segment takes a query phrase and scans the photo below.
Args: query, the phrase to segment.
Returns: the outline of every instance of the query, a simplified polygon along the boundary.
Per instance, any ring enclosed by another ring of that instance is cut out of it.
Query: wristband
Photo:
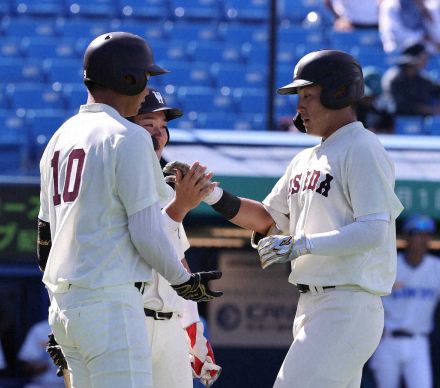
[[[209,205],[211,205],[211,206],[216,203],[220,200],[223,194],[223,190],[221,187],[217,186],[216,186],[213,191],[204,198],[203,201]]]
[[[213,209],[224,216],[225,218],[229,220],[233,218],[238,214],[241,204],[240,198],[224,190],[223,189],[223,194],[219,201],[212,205]]]

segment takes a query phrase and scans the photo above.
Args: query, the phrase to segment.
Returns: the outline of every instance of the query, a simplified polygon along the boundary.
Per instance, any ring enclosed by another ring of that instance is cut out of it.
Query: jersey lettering
[[[314,190],[317,184],[318,180],[320,176],[320,171],[314,170],[308,182],[307,189]]]
[[[83,149],[73,149],[69,155],[67,164],[66,179],[63,185],[63,193],[62,198],[64,202],[73,202],[78,196],[81,183],[82,171],[84,166],[85,152]],[[54,206],[61,205],[61,196],[59,192],[59,159],[60,151],[56,151],[53,156],[51,163],[54,186],[54,193],[53,198]]]
[[[326,176],[325,180],[320,183],[320,185],[316,191],[317,192],[326,197],[328,197],[328,193],[330,189],[330,183],[333,179],[333,176],[329,175],[331,174],[326,174]]]
[[[61,196],[58,191],[58,178],[59,180],[58,169],[60,151],[56,151],[53,156],[51,160],[51,166],[53,173],[53,180],[54,190],[53,201],[55,207],[61,203]]]
[[[330,182],[334,179],[330,174],[325,174],[325,178],[319,185],[318,189],[316,189],[319,179],[321,175],[321,172],[317,170],[311,170],[306,173],[307,174],[302,191],[309,190],[315,191],[325,197],[328,197],[328,193],[331,188]],[[290,179],[288,194],[289,197],[294,194],[296,194],[300,191],[301,185],[301,180],[302,174],[299,174]]]
[[[292,195],[298,193],[300,189],[300,181],[302,174],[299,174],[290,180],[290,186],[289,191],[290,195]]]
[[[312,171],[307,171],[306,177],[303,189],[304,192],[308,187],[307,187],[308,185],[308,180],[310,176],[311,172]]]

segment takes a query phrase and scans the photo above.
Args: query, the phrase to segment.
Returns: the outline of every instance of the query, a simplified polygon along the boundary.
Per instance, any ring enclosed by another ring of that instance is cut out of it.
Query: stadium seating
[[[127,18],[131,20],[133,18],[145,19],[158,20],[166,19],[169,14],[167,3],[162,0],[116,0],[116,7],[119,14],[122,18]]]
[[[219,20],[221,14],[218,0],[170,0],[170,11],[173,18],[187,20]]]
[[[43,16],[48,17],[52,17],[56,16],[63,15],[65,11],[65,7],[62,1],[56,0],[14,0],[12,3],[12,8],[14,12],[18,14],[25,15],[41,17]]]
[[[424,118],[421,116],[400,116],[402,115],[396,117],[395,124],[395,133],[403,135],[421,135],[425,134],[424,131]]]
[[[269,85],[270,2],[265,0],[41,0],[0,0],[0,118],[3,134],[15,133],[10,123],[22,123],[20,133],[31,137],[27,145],[36,143],[34,134],[40,131],[37,117],[41,114],[49,128],[73,114],[86,99],[86,91],[82,82],[82,60],[85,48],[97,36],[108,31],[128,31],[144,37],[153,47],[155,62],[170,70],[169,74],[154,78],[150,81],[165,93],[168,104],[183,107],[186,116],[172,124],[178,128],[209,128],[266,130],[269,93],[274,93],[274,123],[281,118],[294,116],[296,103],[296,96],[278,96],[275,89],[291,81],[294,64],[307,53],[327,46],[345,50],[357,57],[362,66],[372,65],[383,71],[393,64],[393,58],[384,54],[378,31],[370,29],[341,32],[331,30],[328,13],[321,0],[296,0],[293,6],[291,0],[277,0],[277,19],[274,85]],[[398,117],[395,131],[400,134],[439,134],[440,121],[436,118],[421,119],[405,117]],[[431,57],[427,70],[432,76],[440,79],[440,55]],[[19,155],[33,155],[28,152]]]

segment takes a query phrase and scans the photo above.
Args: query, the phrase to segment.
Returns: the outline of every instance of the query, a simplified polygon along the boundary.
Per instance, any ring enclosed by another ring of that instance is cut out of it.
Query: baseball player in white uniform
[[[440,259],[428,253],[428,244],[435,229],[435,222],[430,218],[423,215],[414,215],[405,220],[403,229],[408,243],[406,250],[397,256],[397,276],[391,295],[384,297],[383,301],[385,310],[385,326],[383,336],[378,348],[370,361],[370,365],[374,372],[377,388],[400,388],[400,378],[403,377],[407,388],[429,388],[433,387],[429,339],[429,335],[433,328],[433,316],[440,297]]]
[[[263,268],[275,263],[291,262],[289,281],[299,289],[300,297],[293,326],[293,341],[274,383],[275,388],[351,388],[360,386],[363,366],[373,353],[379,343],[383,328],[383,308],[381,296],[390,293],[396,272],[396,249],[395,220],[403,208],[394,191],[394,166],[375,134],[365,129],[356,119],[353,106],[363,95],[363,77],[361,67],[351,55],[337,50],[318,50],[303,57],[295,67],[293,82],[277,90],[281,94],[299,94],[295,125],[305,133],[323,138],[320,144],[297,154],[271,192],[262,203],[244,198],[239,198],[219,188],[213,190],[219,195],[208,203],[233,223],[255,232],[254,238]]]
[[[98,37],[87,47],[84,57],[84,81],[88,90],[87,104],[80,107],[79,113],[65,122],[56,132],[47,145],[40,163],[41,185],[38,237],[38,260],[50,298],[49,321],[55,337],[66,357],[71,377],[72,387],[100,387],[104,388],[152,387],[151,354],[145,344],[148,340],[141,295],[134,283],[151,281],[151,268],[158,270],[170,283],[180,296],[198,301],[209,300],[221,294],[207,288],[208,280],[220,277],[220,273],[203,273],[191,274],[186,271],[171,244],[163,228],[159,202],[167,196],[161,169],[153,149],[151,138],[142,128],[123,118],[135,115],[148,92],[147,81],[149,77],[167,72],[154,63],[151,48],[140,36],[122,32],[111,32]]]
[[[171,288],[169,282],[153,269],[152,274],[153,280],[143,291],[144,308],[152,352],[153,374],[153,384],[155,388],[193,388],[193,376],[201,380],[204,385],[212,385],[219,376],[221,369],[216,363],[211,346],[203,335],[203,325],[198,314],[197,303],[183,299]],[[195,163],[186,175],[176,174],[175,179],[176,194],[169,185],[170,197],[161,203],[166,231],[178,255],[186,267],[185,252],[190,246],[182,224],[183,219],[189,210],[197,206],[201,201],[211,191],[214,184],[207,185],[213,174],[204,175],[206,168]],[[182,116],[183,112],[179,109],[168,107],[164,98],[159,91],[150,88],[150,92],[143,103],[139,112],[132,120],[143,127],[151,134],[157,156],[160,160],[164,148],[169,142],[168,122]]]

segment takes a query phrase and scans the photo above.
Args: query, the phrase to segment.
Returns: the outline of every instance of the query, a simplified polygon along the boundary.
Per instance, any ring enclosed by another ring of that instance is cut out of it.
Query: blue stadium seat
[[[177,96],[179,104],[188,115],[192,111],[197,113],[202,112],[208,112],[213,111],[213,101],[214,89],[209,87],[179,87],[177,90]]]
[[[263,115],[258,113],[254,114],[245,114],[223,113],[211,112],[201,116],[201,117],[198,121],[199,127],[207,129],[241,130],[251,131],[252,130],[265,130],[265,124],[263,120],[264,119]]]
[[[277,50],[276,61],[277,65],[286,64],[292,66],[297,62],[299,58],[296,53],[297,48],[297,44],[278,44]]]
[[[324,35],[321,30],[317,29],[307,29],[299,25],[286,24],[286,26],[282,26],[278,29],[277,34],[277,39],[279,46],[286,44],[297,44],[301,43],[306,44],[310,43],[313,44],[318,44],[322,46],[326,44],[326,39]]]
[[[63,85],[62,89],[62,93],[64,97],[66,108],[69,112],[78,111],[80,105],[86,104],[87,98],[87,89],[83,83],[77,83],[73,84],[67,84]]]
[[[222,52],[224,45],[223,43],[212,41],[214,42],[199,42],[193,41],[188,44],[187,49],[187,56],[191,61],[206,62],[204,63],[223,62],[223,57]]]
[[[112,31],[124,31],[133,33],[142,37],[146,39],[149,43],[161,41],[162,42],[158,44],[166,44],[167,37],[164,30],[164,23],[157,20],[153,21],[154,20],[143,21],[141,22],[136,20],[130,19],[117,19],[111,22],[110,29]]]
[[[166,31],[168,38],[172,41],[179,41],[183,40],[200,42],[209,41],[207,42],[218,41],[220,38],[218,32],[218,25],[213,23],[207,22],[176,22],[174,23],[167,23],[166,27]]]
[[[12,6],[15,12],[20,15],[28,15],[40,17],[41,16],[58,16],[63,15],[65,10],[63,1],[58,0],[37,0],[39,1],[31,0],[13,0],[13,4]]]
[[[28,159],[27,126],[24,118],[16,115],[14,111],[8,110],[2,110],[0,113],[0,170],[2,174],[13,173],[20,173],[25,171]]]
[[[27,111],[26,116],[26,121],[29,127],[31,152],[31,159],[36,162],[40,159],[44,149],[51,137],[60,126],[65,121],[70,117],[66,115],[64,110],[50,109],[32,109]]]
[[[10,37],[21,37],[50,36],[55,36],[57,33],[55,22],[48,18],[46,19],[39,20],[36,22],[34,18],[23,17],[25,18],[6,18],[2,23],[1,28],[5,36]]]
[[[116,15],[117,11],[116,5],[113,0],[96,0],[92,1],[88,0],[65,0],[66,13],[71,15],[75,15],[85,17],[104,17],[108,18]]]
[[[245,88],[259,88],[267,86],[267,75],[266,64],[257,65],[250,65],[245,68],[243,72],[244,74],[244,81],[241,85]]]
[[[54,90],[49,86],[41,84],[19,84],[15,85],[8,85],[7,92],[12,109],[64,109],[64,99],[60,92]]]
[[[277,119],[279,119],[282,117],[292,117],[296,114],[297,102],[298,100],[297,95],[287,95],[283,96],[276,93],[274,95],[274,113]]]
[[[88,40],[88,43],[96,37],[100,35],[110,31],[110,25],[107,19],[102,18],[95,20],[79,17],[77,18],[68,18],[61,20],[57,23],[59,34],[67,38],[79,39],[83,38]]]
[[[70,58],[76,56],[75,44],[74,40],[68,40],[52,37],[41,37],[31,38],[27,37],[22,39],[21,45],[22,51],[26,57],[39,59],[54,58]]]
[[[0,170],[3,175],[8,174],[17,175],[25,172],[27,168],[28,162],[28,148],[26,140],[16,139],[4,139],[0,137]]]
[[[402,135],[424,135],[424,120],[422,116],[408,116],[398,115],[395,119],[395,133]]]
[[[220,19],[220,11],[219,2],[216,0],[170,0],[170,10],[172,17],[178,19],[201,20],[216,20]]]
[[[245,22],[267,22],[270,14],[269,9],[269,4],[271,3],[266,0],[225,0],[224,5],[224,13],[228,21],[237,19],[237,20]]]
[[[0,72],[1,76],[0,83],[12,83],[35,82],[42,82],[44,79],[44,75],[41,62],[36,60],[27,60],[20,58],[5,58],[0,60]]]
[[[269,57],[269,45],[265,43],[260,44],[256,43],[250,44],[252,43],[245,43],[242,48],[243,56],[248,64],[254,65],[258,65],[267,66]]]
[[[201,86],[212,87],[214,84],[209,68],[205,63],[194,62],[192,63],[177,63],[171,64],[165,63],[164,66],[171,71],[171,72],[163,77],[159,77],[159,81],[163,85],[174,85],[175,87],[186,86]]]
[[[228,43],[210,42],[197,42],[193,41],[188,44],[187,51],[188,58],[192,61],[204,62],[207,64],[211,64],[216,62],[225,63],[240,63],[244,61],[242,45],[238,44],[236,45]]]
[[[188,62],[189,60],[187,53],[187,42],[184,40],[180,41],[174,41],[164,44],[161,42],[154,41],[150,42],[150,44],[153,50],[155,61],[160,64],[166,62],[175,61]]]
[[[202,129],[208,129],[234,130],[238,120],[239,120],[239,116],[231,112],[227,113],[211,112],[203,112],[198,115],[197,120],[197,128]]]
[[[1,109],[0,112],[0,139],[5,140],[26,140],[28,134],[27,125],[24,117],[18,116],[14,110]]]
[[[52,109],[36,109],[32,110],[28,110],[26,114],[26,121],[30,128],[31,137],[35,141],[40,144],[46,143],[55,132],[61,125],[65,121],[69,118],[65,113],[64,110]],[[38,139],[39,135],[42,138]]]
[[[434,117],[429,117],[425,118],[424,123],[424,131],[427,135],[440,136],[440,116],[432,116]]]
[[[278,5],[278,16],[280,20],[287,20],[295,23],[299,23],[303,21],[306,17],[308,13],[314,11],[321,14],[324,7],[322,0],[297,0],[293,5],[291,0],[279,0]]]
[[[243,88],[235,91],[234,96],[238,104],[239,108],[242,113],[256,113],[265,114],[267,111],[268,97],[265,89],[247,88]]]
[[[238,112],[238,106],[235,101],[233,95],[233,90],[226,88],[222,88],[219,90],[215,90],[212,101],[213,107],[215,112],[223,113],[227,115],[234,112]]]
[[[11,58],[24,56],[23,55],[23,53],[21,49],[21,44],[22,38],[12,37],[5,38],[3,36],[1,40],[0,38],[0,53],[1,57],[6,58],[11,57]]]
[[[169,17],[169,12],[168,8],[167,3],[162,0],[117,0],[117,6],[119,13],[122,17],[133,18],[143,18],[157,20],[161,19],[163,20]]]
[[[2,75],[1,82],[3,83],[8,82],[17,83],[22,81],[22,68],[25,62],[23,59],[15,58],[2,58],[0,61],[0,74]]]
[[[57,82],[62,83],[75,83],[82,82],[83,76],[83,70],[82,61],[79,59],[53,58],[47,59],[43,62],[44,71],[47,79],[47,82],[52,83]]]
[[[265,66],[252,65],[244,67],[240,65],[230,64],[213,64],[211,71],[218,87],[226,86],[231,87],[262,87],[266,86],[267,80],[267,72]]]
[[[3,16],[10,15],[11,11],[11,5],[9,1],[4,1],[0,2],[0,16]]]
[[[254,24],[245,24],[247,25],[233,23],[229,23],[219,30],[222,37],[223,37],[224,41],[233,44],[241,44],[246,42],[255,43],[267,43],[269,39],[268,32],[268,28],[266,25]]]
[[[340,49],[346,51],[350,51],[353,46],[372,46],[376,47],[380,50],[382,49],[382,45],[380,37],[378,30],[374,29],[358,29],[348,32],[344,32],[333,30],[330,31],[328,36],[329,36],[330,43],[333,48]]]
[[[230,87],[242,87],[244,82],[244,77],[243,66],[236,64],[214,64],[211,69],[213,76],[216,81],[217,87],[221,87],[225,86]]]
[[[294,65],[296,62],[291,63],[293,64],[278,64],[275,70],[276,70],[275,79],[275,86],[278,87],[285,85],[291,82],[292,82]]]

